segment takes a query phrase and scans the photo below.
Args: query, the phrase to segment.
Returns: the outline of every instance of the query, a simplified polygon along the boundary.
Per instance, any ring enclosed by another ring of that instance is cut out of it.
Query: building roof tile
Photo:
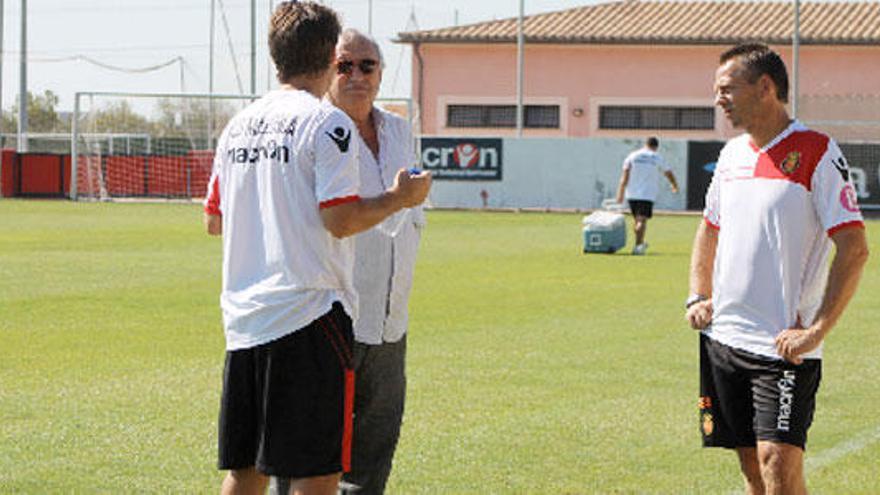
[[[793,30],[793,3],[786,1],[655,1],[626,0],[597,4],[524,17],[525,42],[560,44],[731,44],[746,41],[761,41],[772,44],[786,44],[791,42]],[[880,1],[810,1],[800,3],[800,31],[802,44],[834,45],[875,45],[880,43]],[[405,43],[511,43],[517,40],[517,18],[511,18],[460,26],[400,33],[397,41]]]

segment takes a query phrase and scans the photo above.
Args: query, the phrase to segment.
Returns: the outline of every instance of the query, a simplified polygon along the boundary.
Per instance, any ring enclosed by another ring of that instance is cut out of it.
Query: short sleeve
[[[712,178],[705,197],[705,205],[703,215],[705,222],[711,227],[717,229],[721,228],[721,216],[720,212],[721,200],[721,184],[720,171],[725,160],[725,147],[720,152]]]
[[[858,204],[857,193],[852,183],[849,165],[835,141],[829,139],[828,148],[816,167],[811,179],[812,199],[819,220],[824,230],[830,235],[843,228],[850,226],[863,226],[863,218]]]
[[[703,213],[704,219],[709,226],[720,230],[720,181],[718,172],[716,168],[707,191],[705,199],[705,207]]]
[[[662,155],[658,154],[657,153],[658,164],[661,170],[665,172],[669,172],[672,170],[671,167]]]
[[[357,161],[358,151],[358,139],[353,133],[357,132],[352,121],[343,113],[337,109],[333,109],[316,129],[314,138],[315,174],[315,194],[321,208],[359,200],[359,174]]]
[[[222,215],[220,189],[220,172],[221,168],[222,154],[219,152],[220,148],[218,147],[215,153],[214,164],[212,168],[212,172],[208,182],[206,196],[203,203],[205,213],[211,215]]]
[[[622,164],[622,170],[625,171],[630,170],[632,167],[632,154],[629,154],[624,160]]]

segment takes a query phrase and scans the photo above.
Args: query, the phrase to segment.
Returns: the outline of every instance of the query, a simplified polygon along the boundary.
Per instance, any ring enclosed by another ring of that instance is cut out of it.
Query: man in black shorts
[[[653,206],[659,191],[658,183],[661,172],[669,182],[673,193],[678,193],[678,187],[676,179],[670,167],[658,152],[659,140],[655,137],[650,137],[646,139],[644,147],[629,154],[623,163],[621,176],[616,198],[617,203],[622,203],[624,198],[628,201],[634,220],[635,245],[631,254],[636,255],[644,255],[649,246],[645,240],[647,222],[653,215]]]
[[[431,175],[400,169],[386,192],[371,198],[359,197],[358,142],[352,119],[322,99],[334,75],[333,63],[340,26],[334,11],[314,2],[281,2],[270,20],[269,47],[282,86],[249,105],[230,121],[219,140],[205,204],[205,222],[208,234],[223,235],[223,281],[220,299],[227,346],[219,427],[219,469],[228,470],[221,493],[264,493],[269,475],[292,478],[291,493],[334,494],[342,472],[349,470],[354,389],[352,320],[358,307],[353,284],[354,245],[351,236],[373,226],[399,210],[420,205],[430,189]]]
[[[729,141],[721,152],[706,198],[706,208],[693,245],[686,318],[693,329],[700,329],[700,423],[704,446],[736,449],[749,494],[806,494],[802,457],[813,418],[821,375],[822,342],[842,314],[856,290],[868,253],[863,222],[845,159],[833,140],[790,119],[785,108],[788,92],[787,71],[780,57],[763,44],[740,45],[722,54],[715,81],[716,102],[734,126],[747,132]],[[832,243],[837,250],[829,269],[828,261]]]

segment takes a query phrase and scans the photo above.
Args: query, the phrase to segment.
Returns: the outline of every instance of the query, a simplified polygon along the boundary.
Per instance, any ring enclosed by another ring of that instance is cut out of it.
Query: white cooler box
[[[624,215],[619,212],[602,210],[593,213],[583,218],[583,253],[613,253],[625,246],[626,242],[626,224]]]

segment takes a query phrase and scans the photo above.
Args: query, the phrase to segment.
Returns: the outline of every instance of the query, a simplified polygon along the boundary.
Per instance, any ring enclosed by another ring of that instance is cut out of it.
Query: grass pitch
[[[700,449],[697,416],[697,338],[683,323],[682,302],[687,292],[687,266],[696,217],[656,217],[649,225],[649,256],[581,254],[580,215],[465,212],[430,212],[417,269],[409,338],[407,414],[388,493],[728,493],[741,487],[734,453]],[[222,474],[215,471],[216,425],[224,344],[219,311],[220,243],[203,233],[198,205],[97,204],[0,200],[0,493],[162,492],[217,493]],[[880,282],[880,224],[872,220],[867,227],[873,253],[858,295],[826,344],[824,377],[807,453],[808,485],[814,493],[877,493],[876,459],[880,458],[878,327]]]

